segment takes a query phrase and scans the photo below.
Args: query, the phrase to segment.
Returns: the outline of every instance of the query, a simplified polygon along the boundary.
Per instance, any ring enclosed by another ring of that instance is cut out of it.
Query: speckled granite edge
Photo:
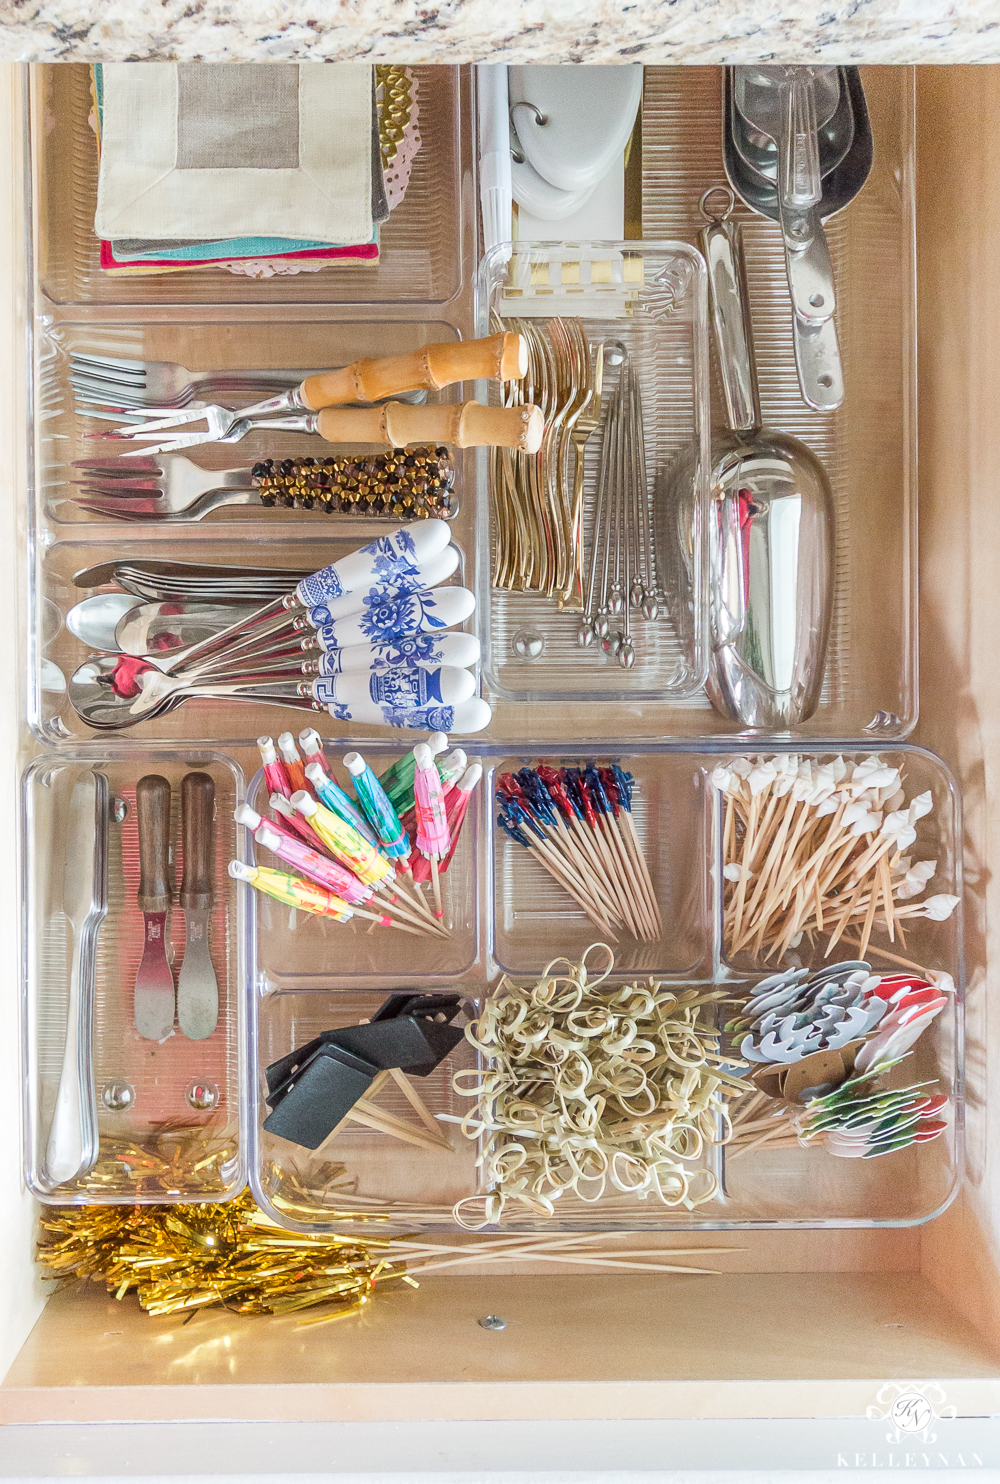
[[[608,63],[635,59],[650,63],[720,64],[761,60],[893,63],[1000,62],[1000,2],[994,0],[700,0],[404,0],[144,0],[0,0],[0,59],[9,61],[180,60],[282,61],[370,60],[451,64],[475,61]]]

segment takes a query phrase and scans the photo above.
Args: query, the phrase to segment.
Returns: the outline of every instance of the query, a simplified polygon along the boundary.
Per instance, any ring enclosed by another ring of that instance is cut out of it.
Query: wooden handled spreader
[[[544,430],[544,420],[540,407],[531,405],[502,408],[471,402],[441,406],[418,406],[391,402],[379,407],[356,409],[326,408],[315,414],[315,431],[329,443],[381,444],[398,448],[413,444],[450,444],[458,447],[491,446],[515,449],[528,454],[535,453],[540,447]]]
[[[298,387],[298,398],[308,409],[315,410],[360,402],[374,402],[408,391],[421,389],[438,390],[466,380],[489,379],[506,381],[522,377],[527,372],[527,346],[520,335],[506,332],[473,341],[431,344],[414,351],[383,359],[360,359],[348,366],[308,377]]]

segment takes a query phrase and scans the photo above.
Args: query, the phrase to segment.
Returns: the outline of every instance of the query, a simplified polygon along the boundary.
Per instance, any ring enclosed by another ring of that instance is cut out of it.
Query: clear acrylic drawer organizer
[[[440,961],[416,939],[359,923],[315,925],[262,898],[249,905],[246,920],[248,1075],[247,1154],[253,1195],[282,1224],[301,1231],[335,1230],[347,1217],[387,1221],[391,1230],[453,1229],[452,1204],[477,1191],[476,1146],[447,1121],[440,1124],[452,1147],[450,1156],[414,1148],[371,1130],[348,1126],[315,1154],[264,1132],[263,1068],[326,1029],[367,1019],[390,992],[404,988],[464,992],[469,1018],[504,974],[528,982],[560,954],[576,960],[601,934],[541,868],[493,824],[495,775],[543,758],[559,766],[615,757],[637,777],[635,820],[665,924],[661,941],[642,945],[623,935],[616,948],[615,983],[650,977],[677,986],[723,984],[743,998],[776,966],[752,961],[733,968],[725,958],[721,930],[721,809],[709,775],[732,748],[649,743],[632,746],[618,756],[600,748],[467,747],[486,770],[454,865],[443,881],[455,942],[442,948]],[[937,1141],[872,1160],[840,1160],[820,1148],[706,1150],[703,1163],[719,1182],[720,1194],[689,1212],[653,1201],[617,1197],[586,1206],[566,1200],[549,1220],[508,1208],[500,1230],[665,1229],[911,1225],[929,1220],[949,1203],[960,1180],[964,1115],[962,908],[944,923],[912,919],[901,949],[876,930],[870,955],[875,971],[893,972],[893,952],[954,979],[956,995],[923,1036],[899,1077],[902,1084],[931,1077],[950,1095],[949,1128]],[[923,821],[917,853],[939,861],[929,892],[961,893],[961,811],[957,785],[940,758],[904,743],[881,752],[888,765],[904,769],[908,798],[929,788],[934,812]],[[431,1112],[461,1117],[473,1104],[452,1090],[453,1072],[476,1063],[472,1047],[465,1043],[424,1082],[414,1083]],[[821,967],[823,947],[805,944],[781,963]],[[856,762],[872,749],[844,744],[803,754],[820,760],[835,751]],[[376,772],[399,752],[390,745],[364,746]],[[327,749],[339,777],[340,744]],[[752,752],[769,756],[779,749],[755,742]],[[252,842],[242,841],[243,859],[252,860]],[[385,1108],[406,1113],[401,1096]],[[846,943],[833,962],[855,953]]]
[[[59,1203],[158,1203],[225,1199],[237,1194],[247,1181],[242,1136],[244,1123],[242,903],[231,890],[227,869],[236,837],[233,810],[243,795],[243,771],[233,759],[195,744],[156,751],[104,744],[99,748],[73,748],[35,760],[22,778],[22,942],[24,1111],[23,1154],[27,1185],[43,1201]],[[208,940],[219,992],[218,1028],[203,1041],[188,1040],[176,1029],[163,1043],[143,1039],[133,1024],[133,988],[143,948],[143,918],[136,899],[139,869],[135,785],[148,772],[165,776],[172,786],[169,879],[174,901],[167,921],[167,952],[176,982],[184,954],[185,916],[177,897],[182,874],[180,780],[192,769],[207,772],[215,783],[213,905]],[[93,1024],[94,1081],[100,1140],[97,1162],[90,1172],[52,1189],[46,1176],[45,1159],[65,1044],[70,936],[64,908],[66,869],[64,842],[67,810],[73,787],[88,769],[107,776],[112,808],[108,826],[108,912],[98,935]]]
[[[647,481],[647,507],[658,555],[664,544],[663,520],[671,518],[657,492],[674,459],[687,449],[692,451],[695,514],[690,570],[658,576],[673,592],[657,620],[633,619],[637,663],[626,671],[598,645],[581,649],[577,639],[581,612],[558,609],[554,599],[535,593],[497,590],[492,585],[495,515],[489,489],[489,460],[480,454],[477,550],[484,671],[492,692],[508,701],[621,702],[686,700],[701,691],[707,671],[705,516],[709,466],[709,394],[707,332],[707,277],[701,256],[686,243],[665,241],[619,242],[550,242],[494,247],[481,263],[476,284],[478,334],[525,319],[543,325],[554,317],[580,318],[593,358],[603,343],[623,345],[639,382]],[[585,446],[583,574],[589,572],[604,424]],[[605,414],[614,372],[606,372]]]

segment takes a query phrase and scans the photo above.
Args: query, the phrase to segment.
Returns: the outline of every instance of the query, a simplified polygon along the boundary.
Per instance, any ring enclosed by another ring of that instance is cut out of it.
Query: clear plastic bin
[[[323,1030],[347,1022],[362,983],[372,1002],[398,988],[456,989],[456,981],[414,959],[410,939],[394,933],[379,964],[356,944],[370,941],[357,925],[330,925],[327,962],[300,951],[301,916],[279,907],[262,931],[260,898],[247,914],[249,1074],[248,1142],[251,1188],[285,1226],[308,1231],[336,1230],[336,1211],[377,1214],[396,1230],[454,1229],[453,1202],[480,1192],[474,1156],[394,1149],[394,1139],[369,1131],[336,1137],[317,1155],[262,1132],[264,1067]],[[936,1141],[872,1160],[842,1160],[819,1148],[705,1148],[702,1166],[718,1180],[718,1194],[692,1211],[616,1195],[591,1205],[565,1199],[550,1219],[527,1216],[511,1203],[500,1230],[671,1229],[909,1225],[928,1221],[948,1204],[958,1187],[963,1154],[964,1096],[962,907],[946,922],[911,921],[903,946],[877,928],[868,951],[874,970],[889,973],[908,963],[951,975],[957,992],[920,1038],[913,1056],[890,1075],[901,1085],[932,1078],[949,1097],[948,1130]],[[719,747],[637,744],[615,758],[636,777],[635,821],[665,924],[664,942],[644,945],[621,935],[612,983],[662,978],[671,988],[721,986],[743,1001],[775,966],[772,962],[733,967],[724,958],[720,893],[721,804],[710,781],[713,767],[736,754]],[[560,954],[577,960],[602,934],[520,847],[509,843],[493,822],[497,774],[543,759],[557,766],[611,759],[595,747],[507,750],[482,744],[465,749],[484,764],[484,778],[461,847],[476,846],[466,867],[493,928],[483,958],[458,978],[472,1005],[495,989],[503,974],[528,982]],[[939,861],[927,893],[962,893],[961,812],[956,782],[939,758],[920,748],[900,743],[879,756],[903,769],[908,797],[929,788],[934,812],[921,821],[915,855]],[[465,1063],[454,1053],[424,1089],[430,1113],[460,1118],[474,1105],[453,1092],[450,1076]],[[781,965],[820,968],[824,945],[802,943]],[[394,1186],[386,1173],[401,1161],[420,1185]],[[374,746],[366,749],[377,772],[399,752]],[[339,1190],[326,1190],[329,1162],[344,1163]],[[476,1148],[453,1127],[448,1141],[463,1155]],[[853,763],[872,749],[848,745],[835,749]],[[831,961],[852,957],[857,951],[844,944]],[[811,749],[802,755],[823,761],[828,749]],[[788,747],[758,746],[761,756]]]
[[[380,230],[381,257],[377,265],[349,264],[257,280],[216,269],[135,277],[108,275],[99,267],[99,241],[94,232],[98,169],[96,138],[88,120],[92,105],[90,68],[83,64],[62,64],[34,69],[32,90],[33,178],[37,183],[36,210],[39,286],[52,305],[249,305],[443,303],[455,296],[462,286],[468,200],[463,188],[462,78],[458,67],[416,67],[421,145],[415,157],[406,196]]]
[[[582,615],[578,608],[560,611],[554,599],[541,593],[499,590],[492,585],[496,514],[490,488],[489,460],[480,453],[478,539],[484,667],[492,691],[514,703],[542,701],[614,702],[682,701],[699,693],[707,673],[705,512],[707,508],[709,459],[709,413],[707,277],[701,256],[682,241],[547,243],[494,247],[480,265],[476,288],[478,333],[523,319],[543,325],[554,316],[580,319],[593,359],[601,345],[623,346],[640,387],[648,514],[657,554],[663,542],[662,520],[669,518],[655,492],[676,457],[690,449],[693,464],[695,531],[689,569],[675,577],[658,570],[658,590],[674,590],[654,621],[634,615],[635,666],[626,671],[598,644],[582,649],[577,637]],[[607,407],[617,375],[605,358],[602,427],[590,436],[584,454],[583,581],[587,593]]]
[[[237,1194],[245,1184],[242,1052],[244,1038],[240,914],[242,908],[226,874],[236,832],[231,814],[243,791],[244,774],[234,759],[189,743],[166,751],[105,746],[98,750],[78,748],[37,759],[22,780],[23,1012],[25,1095],[23,1131],[25,1176],[30,1189],[43,1201],[76,1204],[222,1200]],[[190,1040],[176,1028],[162,1043],[144,1039],[134,1026],[133,993],[144,941],[143,917],[137,903],[139,867],[135,785],[144,774],[158,773],[172,784],[169,879],[174,900],[167,922],[167,955],[176,981],[185,953],[185,916],[178,899],[182,869],[180,784],[187,771],[207,771],[215,783],[213,905],[209,928],[210,951],[220,996],[216,1031],[202,1041]],[[108,912],[99,931],[93,1015],[93,1061],[100,1148],[91,1172],[52,1188],[46,1172],[46,1154],[63,1061],[72,943],[64,908],[68,862],[65,857],[67,811],[74,784],[90,769],[107,776],[111,805],[108,833]]]

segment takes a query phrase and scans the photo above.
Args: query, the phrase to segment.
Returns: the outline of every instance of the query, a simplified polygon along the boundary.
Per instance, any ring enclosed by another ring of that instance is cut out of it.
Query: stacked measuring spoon
[[[76,672],[69,685],[70,701],[84,722],[97,729],[118,730],[158,715],[191,698],[211,698],[327,711],[338,720],[394,727],[470,732],[480,730],[490,721],[490,707],[476,697],[479,642],[472,634],[447,632],[465,622],[475,610],[475,597],[467,588],[444,586],[460,563],[446,521],[430,520],[380,538],[298,582],[294,590],[183,650],[144,656],[116,654],[94,656]]]

